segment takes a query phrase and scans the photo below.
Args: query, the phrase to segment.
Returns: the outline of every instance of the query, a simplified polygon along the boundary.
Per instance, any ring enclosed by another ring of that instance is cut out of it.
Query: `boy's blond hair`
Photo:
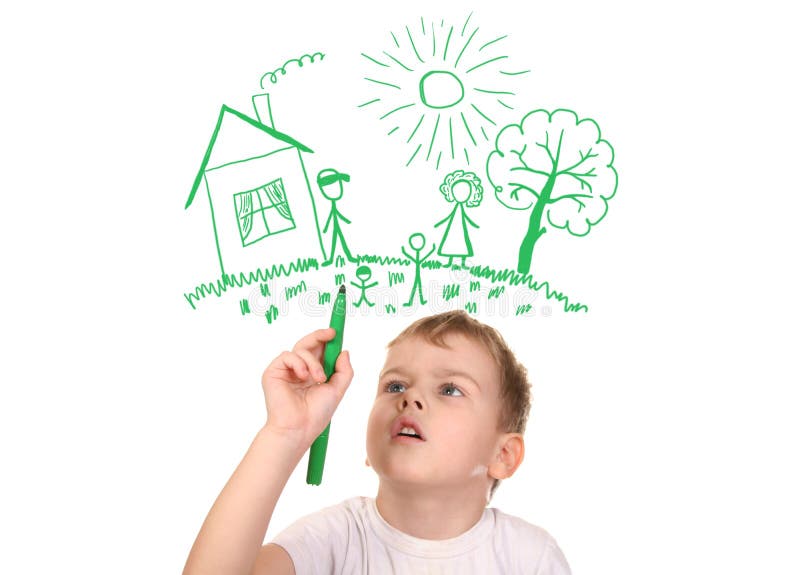
[[[463,310],[455,310],[419,319],[411,324],[389,343],[387,349],[410,337],[420,337],[433,344],[445,348],[444,337],[449,334],[459,334],[472,339],[482,345],[493,359],[498,369],[499,375],[501,408],[498,420],[498,430],[502,432],[511,432],[524,434],[531,404],[530,385],[526,368],[517,359],[499,332],[493,328],[473,318]],[[490,499],[499,484],[499,480],[495,480],[491,488]]]

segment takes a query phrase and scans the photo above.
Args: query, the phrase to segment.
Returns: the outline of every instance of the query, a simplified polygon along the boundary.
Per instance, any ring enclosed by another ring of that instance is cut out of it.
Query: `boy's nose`
[[[405,398],[403,398],[401,404],[401,409],[405,409],[409,404],[409,401]],[[422,410],[423,408],[422,403],[418,400],[414,400],[413,402],[417,408],[417,409]]]

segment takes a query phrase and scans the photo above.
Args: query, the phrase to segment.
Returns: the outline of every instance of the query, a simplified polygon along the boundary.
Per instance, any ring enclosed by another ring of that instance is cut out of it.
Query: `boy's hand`
[[[333,339],[336,331],[332,328],[325,328],[313,332],[302,338],[291,351],[282,352],[266,369],[261,379],[267,405],[268,419],[265,428],[299,442],[304,448],[309,446],[325,428],[353,378],[353,373],[348,351],[343,351],[337,359],[334,372],[326,384],[318,384],[326,380],[321,361],[325,343]]]

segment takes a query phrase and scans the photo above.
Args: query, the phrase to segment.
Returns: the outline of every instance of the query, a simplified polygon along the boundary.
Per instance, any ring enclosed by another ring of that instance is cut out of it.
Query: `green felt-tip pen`
[[[343,337],[346,314],[346,301],[345,286],[341,284],[334,302],[330,325],[336,332],[334,338],[325,345],[323,360],[323,369],[327,380],[334,374],[335,363],[342,349]],[[322,478],[327,448],[330,425],[330,421],[325,429],[315,440],[310,449],[306,481],[311,485],[320,485]]]

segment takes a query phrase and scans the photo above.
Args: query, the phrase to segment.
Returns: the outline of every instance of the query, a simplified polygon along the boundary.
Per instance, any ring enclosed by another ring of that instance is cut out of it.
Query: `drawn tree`
[[[495,139],[495,148],[487,158],[487,177],[494,189],[496,198],[505,206],[514,210],[531,210],[527,229],[519,248],[517,268],[518,273],[529,273],[535,244],[551,228],[562,229],[575,236],[584,236],[606,216],[609,199],[614,196],[617,186],[617,173],[613,166],[614,152],[610,144],[601,138],[600,128],[593,119],[579,120],[577,114],[570,110],[560,109],[552,112],[537,110],[528,113],[519,124],[506,125]]]

